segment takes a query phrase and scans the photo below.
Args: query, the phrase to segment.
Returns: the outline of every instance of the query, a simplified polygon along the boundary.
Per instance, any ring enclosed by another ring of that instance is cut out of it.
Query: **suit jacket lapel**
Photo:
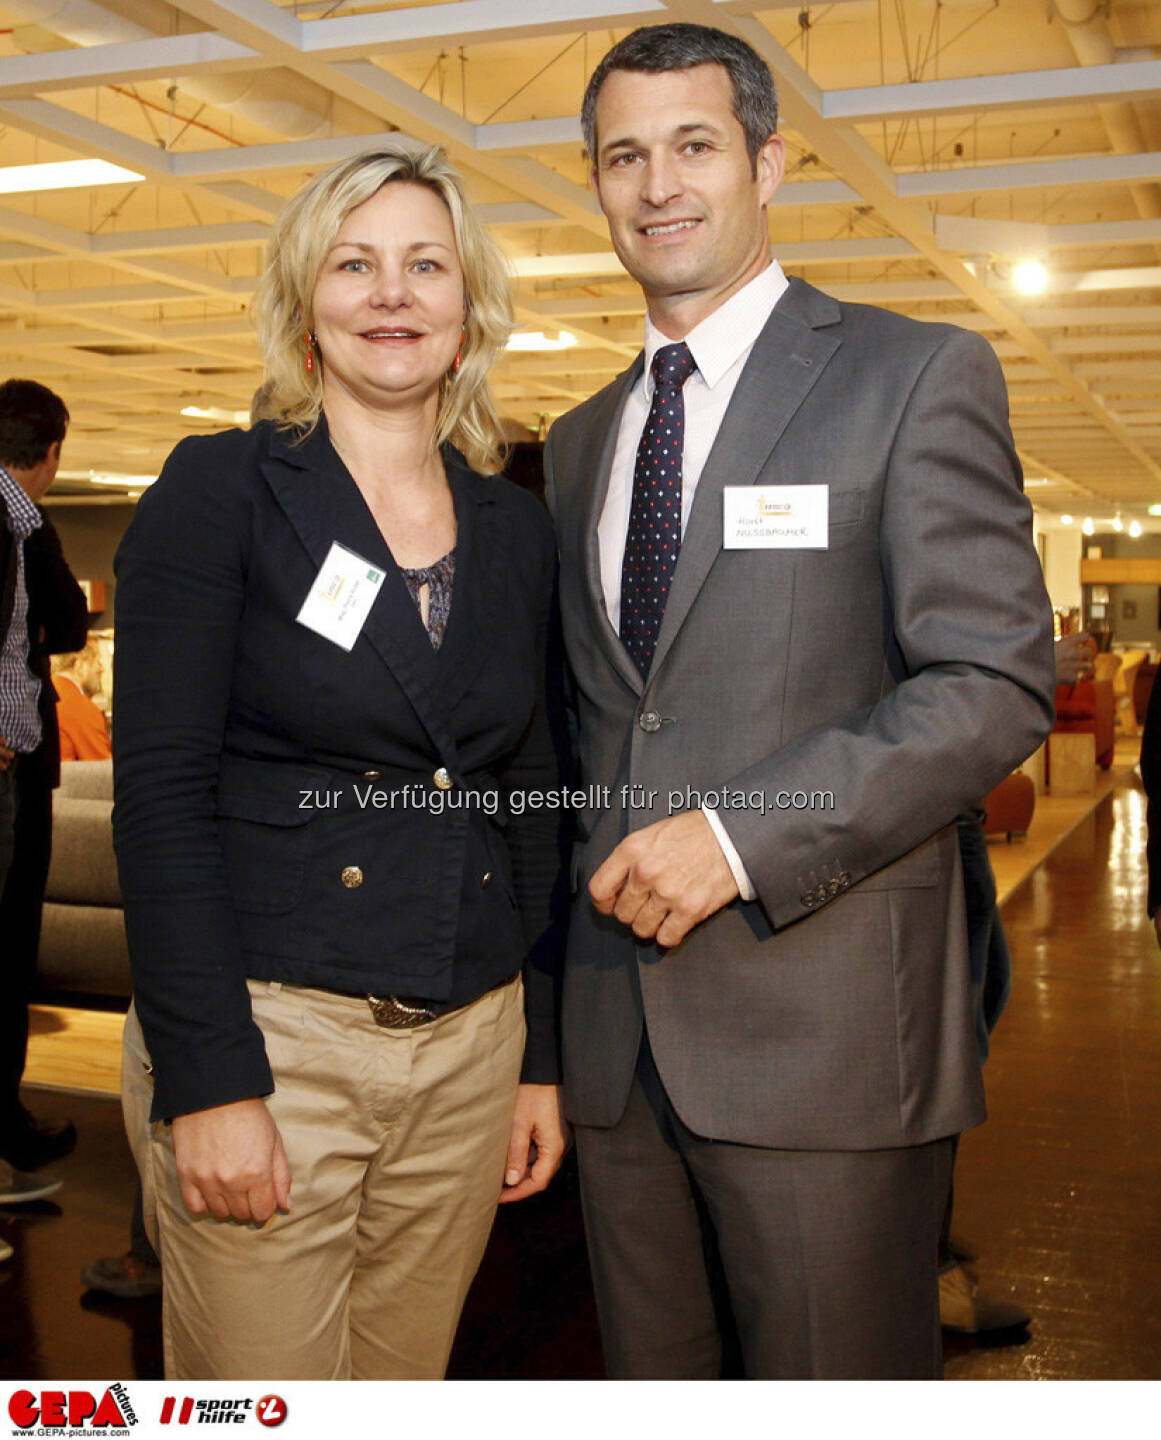
[[[841,342],[837,326],[842,314],[835,302],[803,282],[791,279],[789,288],[775,307],[742,372],[698,484],[667,603],[650,674],[657,673],[722,547],[722,493],[726,485],[752,485],[796,412]]]
[[[607,495],[623,408],[643,369],[643,357],[639,355],[634,362],[608,389],[595,408],[588,425],[592,446],[585,445],[574,463],[586,467],[590,456],[600,448],[595,481],[591,486],[581,486],[585,501],[581,519],[580,539],[586,595],[589,604],[592,628],[614,669],[637,694],[644,690],[641,675],[610,622],[605,608],[598,535],[598,526]]]
[[[435,751],[446,766],[455,766],[456,746],[440,705],[435,704],[436,657],[399,569],[352,477],[330,443],[324,419],[299,445],[274,430],[263,472],[276,498],[314,564],[321,568],[332,543],[337,542],[384,569],[384,578],[355,648],[365,639],[394,675],[431,738]],[[457,547],[457,573],[452,606],[453,618],[460,595]]]

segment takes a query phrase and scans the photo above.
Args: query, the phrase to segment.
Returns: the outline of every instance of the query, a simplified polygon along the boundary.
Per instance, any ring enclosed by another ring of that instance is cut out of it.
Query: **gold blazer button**
[[[453,780],[447,769],[441,766],[434,773],[432,778],[436,787],[441,790],[449,790],[453,785]]]
[[[357,866],[345,866],[341,873],[341,882],[347,888],[352,889],[360,887],[364,880],[363,871]]]

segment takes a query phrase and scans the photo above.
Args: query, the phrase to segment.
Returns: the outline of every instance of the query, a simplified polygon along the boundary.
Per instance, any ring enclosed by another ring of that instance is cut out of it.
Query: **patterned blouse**
[[[424,583],[429,586],[427,629],[433,649],[438,650],[443,640],[451,608],[455,563],[455,548],[429,566],[411,569],[401,568],[401,573],[410,594],[421,614],[420,591]]]

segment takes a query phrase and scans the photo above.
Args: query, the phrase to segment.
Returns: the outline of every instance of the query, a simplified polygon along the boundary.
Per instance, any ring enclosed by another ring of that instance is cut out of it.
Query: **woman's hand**
[[[249,1098],[176,1117],[171,1126],[182,1199],[191,1217],[209,1213],[218,1218],[263,1224],[278,1210],[290,1211],[290,1168],[277,1127],[262,1098]]]
[[[507,1156],[504,1185],[499,1203],[517,1201],[544,1190],[558,1169],[571,1141],[571,1132],[563,1115],[559,1085],[521,1084],[518,1089]]]

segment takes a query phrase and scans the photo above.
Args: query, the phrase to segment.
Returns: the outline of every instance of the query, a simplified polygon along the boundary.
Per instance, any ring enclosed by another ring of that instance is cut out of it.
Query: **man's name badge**
[[[723,544],[725,549],[776,549],[787,548],[826,549],[828,545],[828,518],[829,486],[825,484],[804,485],[726,486],[723,491]]]
[[[362,629],[384,577],[383,570],[335,542],[331,547],[296,618],[298,622],[348,651],[352,648]]]

